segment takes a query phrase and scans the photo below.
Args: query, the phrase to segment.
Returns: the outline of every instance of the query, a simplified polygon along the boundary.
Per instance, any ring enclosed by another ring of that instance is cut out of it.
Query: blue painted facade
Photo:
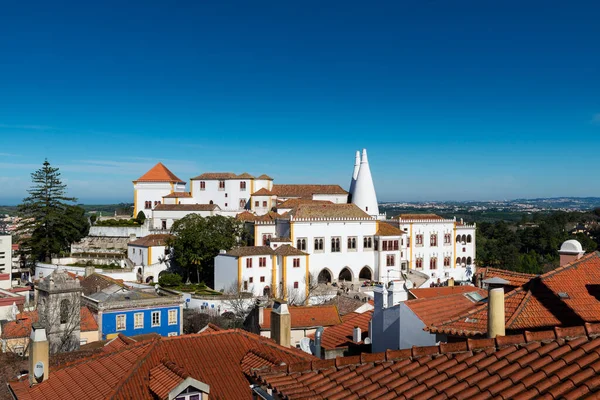
[[[162,336],[177,335],[181,334],[182,321],[181,308],[177,305],[168,305],[164,306],[157,306],[149,308],[137,308],[113,310],[104,310],[102,313],[101,332],[102,340],[106,339],[108,335],[121,333],[127,336],[131,336],[150,333],[156,333]],[[125,330],[117,330],[117,316],[125,314]],[[143,313],[143,326],[140,328],[135,328],[135,314]],[[160,324],[157,326],[152,326],[152,316],[153,312],[160,312]],[[169,325],[169,310],[175,310],[176,314],[176,324]]]

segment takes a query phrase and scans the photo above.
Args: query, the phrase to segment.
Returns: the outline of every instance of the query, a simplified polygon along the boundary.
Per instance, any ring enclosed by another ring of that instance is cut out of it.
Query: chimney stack
[[[355,342],[356,343],[361,341],[362,339],[362,337],[361,328],[357,326],[353,328],[353,342]]]
[[[93,266],[86,266],[85,268],[84,277],[87,277],[95,273],[95,267]]]
[[[271,338],[278,344],[285,347],[290,347],[291,341],[291,317],[288,308],[288,303],[284,300],[275,300],[273,308],[271,312]]]
[[[488,338],[494,338],[497,336],[505,336],[505,315],[504,292],[504,286],[511,283],[501,278],[493,277],[495,278],[488,279],[482,282],[488,285]]]
[[[452,278],[449,278],[447,282],[448,282],[448,286],[451,287],[455,286],[454,285],[454,278],[450,277]]]
[[[389,282],[388,293],[388,299],[387,306],[392,307],[404,301],[408,300],[408,292],[405,290],[404,285],[405,282],[401,280],[394,280]]]
[[[32,326],[29,348],[29,381],[30,385],[40,383],[47,379],[49,374],[49,343],[46,336],[46,330],[40,323],[34,323]]]
[[[573,240],[568,240],[563,243],[559,251],[560,259],[560,266],[563,266],[579,259],[583,256],[585,252],[583,251],[582,246],[577,240],[571,239]]]

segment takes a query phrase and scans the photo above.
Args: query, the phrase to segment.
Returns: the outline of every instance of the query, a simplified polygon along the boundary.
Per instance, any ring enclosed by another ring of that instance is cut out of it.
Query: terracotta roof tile
[[[291,316],[291,325],[293,329],[313,327],[321,326],[326,327],[342,323],[335,305],[321,305],[319,306],[291,306],[288,308]],[[263,308],[263,322],[260,326],[261,330],[270,330],[271,314],[272,308]]]
[[[287,399],[299,399],[307,396],[314,399],[322,399],[334,397],[367,399],[406,398],[439,398],[475,398],[493,398],[510,399],[549,396],[553,398],[578,398],[600,388],[600,379],[591,365],[600,362],[579,353],[568,362],[563,357],[554,362],[550,356],[540,357],[536,349],[549,347],[554,354],[568,355],[584,348],[595,348],[600,339],[584,335],[571,342],[555,337],[549,342],[527,342],[523,334],[503,340],[515,344],[505,347],[496,340],[471,341],[472,350],[468,352],[442,352],[442,346],[432,346],[405,351],[398,357],[392,351],[371,355],[367,358],[355,357],[338,358],[333,365],[313,363],[310,369],[300,368],[299,372],[291,373],[293,366],[284,371],[269,368],[251,371],[248,375],[253,381]],[[319,386],[327,385],[328,390],[324,392],[317,390]]]
[[[229,172],[208,172],[197,176],[193,178],[190,179],[195,180],[224,180],[237,179],[237,175],[233,173]]]
[[[392,217],[392,219],[409,220],[443,220],[444,218],[435,214],[401,214],[396,216]]]
[[[50,378],[37,386],[29,387],[27,380],[8,383],[19,399],[59,399],[64,400],[85,398],[94,399],[129,399],[152,400],[169,392],[182,376],[187,375],[210,386],[210,398],[225,399],[251,399],[252,395],[244,371],[249,372],[252,367],[262,367],[316,360],[313,356],[294,348],[284,348],[269,339],[240,330],[225,330],[216,332],[165,338],[131,344],[123,348],[97,354],[51,370]]]
[[[287,200],[286,200],[277,205],[277,208],[286,209],[292,209],[296,207],[301,204],[334,204],[330,201],[324,200],[314,200],[311,198],[292,198]]]
[[[374,219],[354,204],[314,204],[310,203],[308,204],[300,204],[291,212],[295,219],[302,218],[350,218],[354,219],[358,218],[365,219]]]
[[[186,212],[197,211],[212,211],[220,209],[218,205],[214,204],[159,204],[153,208],[156,211],[182,211]]]
[[[2,333],[1,337],[4,339],[9,339],[29,337],[31,333],[31,325],[39,320],[39,316],[37,311],[30,311],[18,314],[16,320],[5,323],[2,328]],[[80,330],[83,331],[98,331],[98,325],[91,312],[86,306],[81,307],[80,314],[81,321]]]
[[[426,325],[429,325],[444,321],[456,315],[464,312],[477,306],[479,303],[468,296],[469,293],[456,292],[456,293],[443,296],[422,298],[405,301],[404,305],[411,309],[416,316]],[[483,298],[487,298],[487,292],[480,289],[475,291]]]
[[[164,196],[162,197],[164,198],[190,198],[192,197],[190,192],[174,192]]]
[[[249,256],[262,255],[271,255],[275,254],[272,248],[268,246],[243,246],[245,247],[240,247],[227,251],[226,255],[231,255],[237,257]]]
[[[278,247],[274,250],[275,254],[282,256],[303,256],[308,255],[308,254],[288,244],[286,244]]]
[[[488,279],[496,277],[503,279],[509,282],[511,286],[521,286],[538,276],[534,274],[530,274],[522,273],[495,268],[489,267],[481,267],[483,268],[478,268],[476,274],[481,276],[482,280]]]
[[[253,196],[272,196],[273,194],[272,192],[265,188],[262,188],[257,191],[251,194]]]
[[[597,297],[599,292],[595,287],[600,287],[600,252],[596,252],[585,255],[580,259],[569,264],[529,280],[525,285],[505,294],[504,298],[505,306],[506,330],[514,333],[529,330],[538,330],[556,326],[561,327],[582,326],[587,322],[591,323],[600,321],[600,302]],[[448,334],[463,336],[484,335],[487,331],[487,303],[470,311],[428,328],[431,332],[444,332]]]
[[[244,211],[242,212],[237,214],[235,218],[238,220],[243,221],[254,221],[259,217],[253,213],[249,211]]]
[[[327,349],[344,348],[354,343],[353,340],[353,334],[355,326],[361,328],[361,340],[359,343],[367,337],[369,332],[369,324],[374,310],[370,310],[363,313],[354,313],[348,314],[349,318],[345,318],[343,323],[325,328],[322,337],[321,343],[323,348]],[[315,334],[310,334],[309,337],[314,339]]]
[[[261,180],[271,180],[272,182],[273,178],[265,174],[263,174],[254,179]]]
[[[410,289],[409,291],[416,299],[435,297],[446,296],[452,294],[462,293],[479,292],[482,290],[474,286],[464,285],[466,286],[448,286],[425,288],[420,288]]]
[[[343,189],[338,185],[326,185],[304,184],[274,184],[271,191],[279,197],[288,198],[307,198],[312,199],[313,195],[318,194],[348,194],[348,192]]]
[[[396,227],[388,223],[383,222],[379,222],[378,224],[378,228],[376,234],[376,236],[401,236],[405,233]]]
[[[130,241],[128,245],[143,247],[164,246],[166,245],[168,240],[173,238],[174,236],[170,234],[151,234],[138,239],[131,242]]]
[[[163,182],[182,183],[186,183],[180,179],[161,163],[159,162],[152,168],[142,176],[133,182]]]
[[[243,173],[236,176],[238,177],[236,178],[241,179],[254,179],[254,176],[246,172]]]

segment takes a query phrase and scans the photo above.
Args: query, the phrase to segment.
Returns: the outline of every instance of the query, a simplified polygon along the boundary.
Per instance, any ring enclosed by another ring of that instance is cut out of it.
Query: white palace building
[[[219,254],[215,259],[214,289],[221,290],[236,285],[257,295],[271,294],[285,298],[293,292],[308,295],[310,279],[331,283],[335,282],[358,286],[362,281],[369,280],[383,282],[401,278],[400,274],[414,269],[430,277],[425,284],[443,282],[451,278],[457,281],[469,280],[474,273],[475,253],[475,227],[453,219],[445,219],[434,214],[406,214],[387,219],[384,214],[380,214],[366,150],[357,153],[349,192],[337,185],[274,184],[273,179],[266,175],[255,177],[247,173],[205,173],[191,179],[188,193],[185,183],[160,163],[134,182],[134,216],[142,210],[150,221],[151,229],[163,232],[171,228],[173,222],[188,214],[231,216],[243,221],[254,234],[254,246],[241,247]]]

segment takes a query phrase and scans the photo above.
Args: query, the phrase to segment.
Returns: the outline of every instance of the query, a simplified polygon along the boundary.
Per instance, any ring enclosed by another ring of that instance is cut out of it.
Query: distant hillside
[[[115,214],[115,211],[117,211],[121,214],[128,214],[130,215],[133,211],[133,203],[121,203],[119,204],[108,204],[96,205],[80,204],[80,206],[85,209],[87,214],[100,214],[104,216],[111,216]],[[0,205],[0,216],[8,215],[13,216],[17,215],[17,206],[4,206]]]

